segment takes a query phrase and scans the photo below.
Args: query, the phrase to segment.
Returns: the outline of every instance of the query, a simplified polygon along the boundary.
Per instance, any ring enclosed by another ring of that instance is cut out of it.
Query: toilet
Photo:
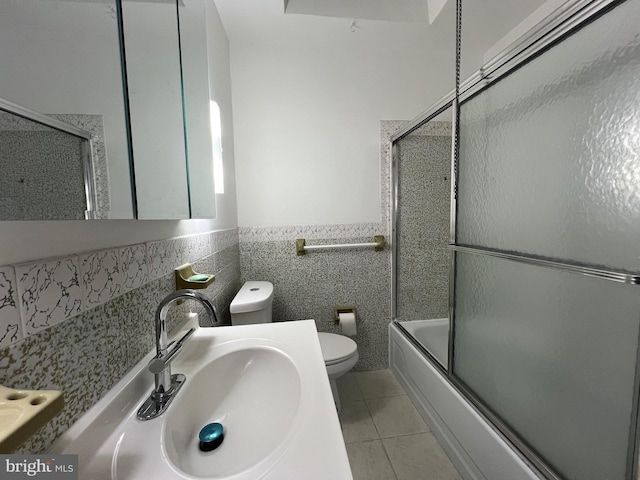
[[[273,284],[265,281],[247,281],[242,287],[231,302],[230,311],[232,325],[240,325],[272,322]],[[345,336],[331,333],[318,333],[319,340],[330,382],[332,392],[337,410],[341,412],[341,405],[336,383],[336,379],[350,371],[358,361],[357,345],[352,339]]]

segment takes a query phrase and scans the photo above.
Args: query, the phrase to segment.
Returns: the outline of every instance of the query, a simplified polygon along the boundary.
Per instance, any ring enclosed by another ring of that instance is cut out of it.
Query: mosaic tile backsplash
[[[262,240],[258,240],[258,232],[254,228],[250,233],[240,228],[240,254],[242,281],[256,280],[271,281],[274,287],[273,319],[277,321],[315,319],[318,332],[340,333],[340,329],[333,319],[333,309],[337,306],[348,305],[355,306],[357,311],[357,334],[354,339],[358,345],[359,359],[355,370],[373,370],[386,368],[388,364],[388,325],[391,318],[390,305],[390,256],[388,246],[383,252],[376,252],[371,248],[364,249],[332,250],[309,252],[303,256],[296,256],[295,238],[305,238],[308,245],[323,244],[373,242],[372,236],[351,236],[323,237],[313,233],[313,228],[306,232],[302,226],[295,237],[284,240],[270,240],[268,235],[273,235],[273,231],[266,233]]]
[[[187,262],[193,263],[197,271],[216,274],[216,280],[203,293],[215,303],[223,323],[230,324],[229,303],[240,287],[238,230],[232,229],[121,247],[17,265],[0,267],[0,384],[13,388],[34,389],[58,389],[64,392],[66,404],[64,410],[23,446],[22,453],[42,453],[68,428],[155,347],[154,313],[161,299],[175,290],[173,268]],[[173,306],[168,317],[169,327],[173,328],[193,305],[186,301],[180,306]]]

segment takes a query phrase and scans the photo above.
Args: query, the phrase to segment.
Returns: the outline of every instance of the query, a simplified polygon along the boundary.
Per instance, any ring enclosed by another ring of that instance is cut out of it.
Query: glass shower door
[[[461,104],[456,256],[453,378],[493,417],[560,478],[579,480],[630,479],[634,473],[638,387],[637,370],[640,327],[640,289],[632,272],[640,271],[640,67],[640,37],[635,19],[640,18],[640,0],[628,0]]]
[[[395,286],[396,318],[407,331],[446,369],[448,359],[450,254],[447,247],[450,239],[451,150],[452,140],[451,107],[444,112],[397,141],[394,146],[395,179],[397,192],[397,205],[395,218],[396,278]]]

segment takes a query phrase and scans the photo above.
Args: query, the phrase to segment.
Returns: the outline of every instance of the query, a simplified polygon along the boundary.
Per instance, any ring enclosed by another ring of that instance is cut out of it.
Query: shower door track
[[[585,23],[625,0],[569,0],[546,18],[540,24],[511,44],[481,67],[477,72],[473,74],[460,84],[458,101],[462,103],[535,56],[556,43]],[[446,109],[456,99],[455,88],[438,100],[429,108],[410,121],[408,125],[396,132],[389,140],[392,144],[408,135]]]

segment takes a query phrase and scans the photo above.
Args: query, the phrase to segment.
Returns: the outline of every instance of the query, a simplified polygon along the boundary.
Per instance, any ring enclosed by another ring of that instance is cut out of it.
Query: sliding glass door
[[[549,467],[550,475],[575,480],[630,479],[634,473],[636,429],[638,340],[640,332],[640,287],[635,272],[640,272],[640,37],[636,23],[640,16],[640,0],[627,0],[460,104],[460,140],[456,230],[455,303],[452,379],[525,450]]]
[[[396,231],[395,292],[395,317],[402,325],[439,364],[446,368],[448,359],[449,315],[449,290],[450,254],[447,247],[450,239],[450,216],[452,124],[451,120],[452,110],[450,106],[436,117],[415,129],[396,142],[394,149],[394,173],[396,197],[395,226]]]

